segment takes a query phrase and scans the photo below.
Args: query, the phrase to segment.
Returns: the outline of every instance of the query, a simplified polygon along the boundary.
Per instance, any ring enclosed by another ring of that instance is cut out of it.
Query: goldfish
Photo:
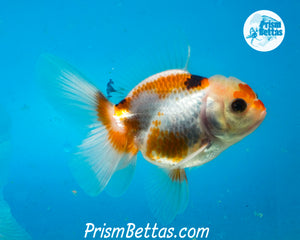
[[[216,158],[219,154],[251,133],[262,123],[266,114],[266,109],[263,103],[249,85],[234,77],[227,77],[220,75],[204,77],[190,73],[187,68],[191,49],[187,46],[186,62],[176,68],[165,69],[148,76],[136,86],[119,103],[113,103],[77,70],[64,61],[52,55],[42,55],[38,65],[40,83],[49,99],[64,112],[68,112],[72,119],[78,121],[82,127],[86,127],[90,130],[87,136],[78,147],[69,163],[74,176],[81,188],[89,195],[96,196],[105,189],[114,196],[122,195],[128,187],[134,173],[138,153],[141,152],[144,159],[155,166],[155,171],[146,173],[150,180],[146,187],[147,194],[153,215],[163,222],[170,223],[179,213],[183,213],[188,204],[189,192],[186,170],[200,166]]]

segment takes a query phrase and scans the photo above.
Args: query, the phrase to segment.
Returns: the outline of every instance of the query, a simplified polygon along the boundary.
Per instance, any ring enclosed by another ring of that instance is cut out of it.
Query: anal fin
[[[189,195],[188,183],[186,175],[185,170],[180,168],[171,170],[154,167],[157,169],[153,169],[146,182],[146,190],[151,209],[155,217],[160,221],[165,224],[169,223],[173,221],[177,214],[182,213],[186,208],[188,203]]]

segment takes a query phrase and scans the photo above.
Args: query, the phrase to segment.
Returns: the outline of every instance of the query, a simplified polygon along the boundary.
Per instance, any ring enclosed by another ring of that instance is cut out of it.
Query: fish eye
[[[239,98],[237,99],[236,99],[232,102],[231,107],[233,112],[241,112],[245,111],[245,110],[247,107],[247,102],[246,104],[245,100]]]

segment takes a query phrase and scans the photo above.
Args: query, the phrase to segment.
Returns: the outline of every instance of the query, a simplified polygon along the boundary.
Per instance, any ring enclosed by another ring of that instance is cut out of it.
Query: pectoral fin
[[[184,159],[176,164],[173,168],[174,169],[180,168],[184,168],[186,164],[192,161],[196,158],[197,158],[210,146],[210,142],[208,141],[206,141],[200,148],[193,153],[189,155]]]

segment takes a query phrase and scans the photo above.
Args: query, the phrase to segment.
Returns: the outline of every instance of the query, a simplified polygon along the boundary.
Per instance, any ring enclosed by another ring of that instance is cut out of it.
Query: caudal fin
[[[24,228],[19,225],[14,218],[11,213],[9,205],[7,204],[3,198],[2,194],[2,190],[0,190],[0,239],[3,240],[30,240],[31,238]]]
[[[114,197],[117,197],[122,195],[127,189],[128,188],[133,176],[135,170],[137,157],[136,155],[130,159],[127,160],[125,158],[125,164],[128,160],[129,160],[130,163],[125,167],[116,171],[112,177],[108,185],[105,190],[110,195]],[[130,155],[127,156],[130,157]]]
[[[115,118],[113,118],[114,110],[114,105],[106,99],[104,95],[93,85],[85,80],[85,78],[76,70],[68,64],[54,56],[48,55],[43,55],[38,64],[39,80],[50,102],[60,111],[65,113],[71,118],[81,124],[81,126],[89,128],[89,133],[87,137],[78,148],[78,150],[74,155],[70,162],[70,166],[73,173],[80,186],[90,195],[97,195],[105,188],[115,172],[127,167],[135,158],[136,153],[131,153],[127,151],[127,138],[125,129],[117,123]],[[134,174],[131,169],[126,175],[127,182],[132,178],[128,175]]]

